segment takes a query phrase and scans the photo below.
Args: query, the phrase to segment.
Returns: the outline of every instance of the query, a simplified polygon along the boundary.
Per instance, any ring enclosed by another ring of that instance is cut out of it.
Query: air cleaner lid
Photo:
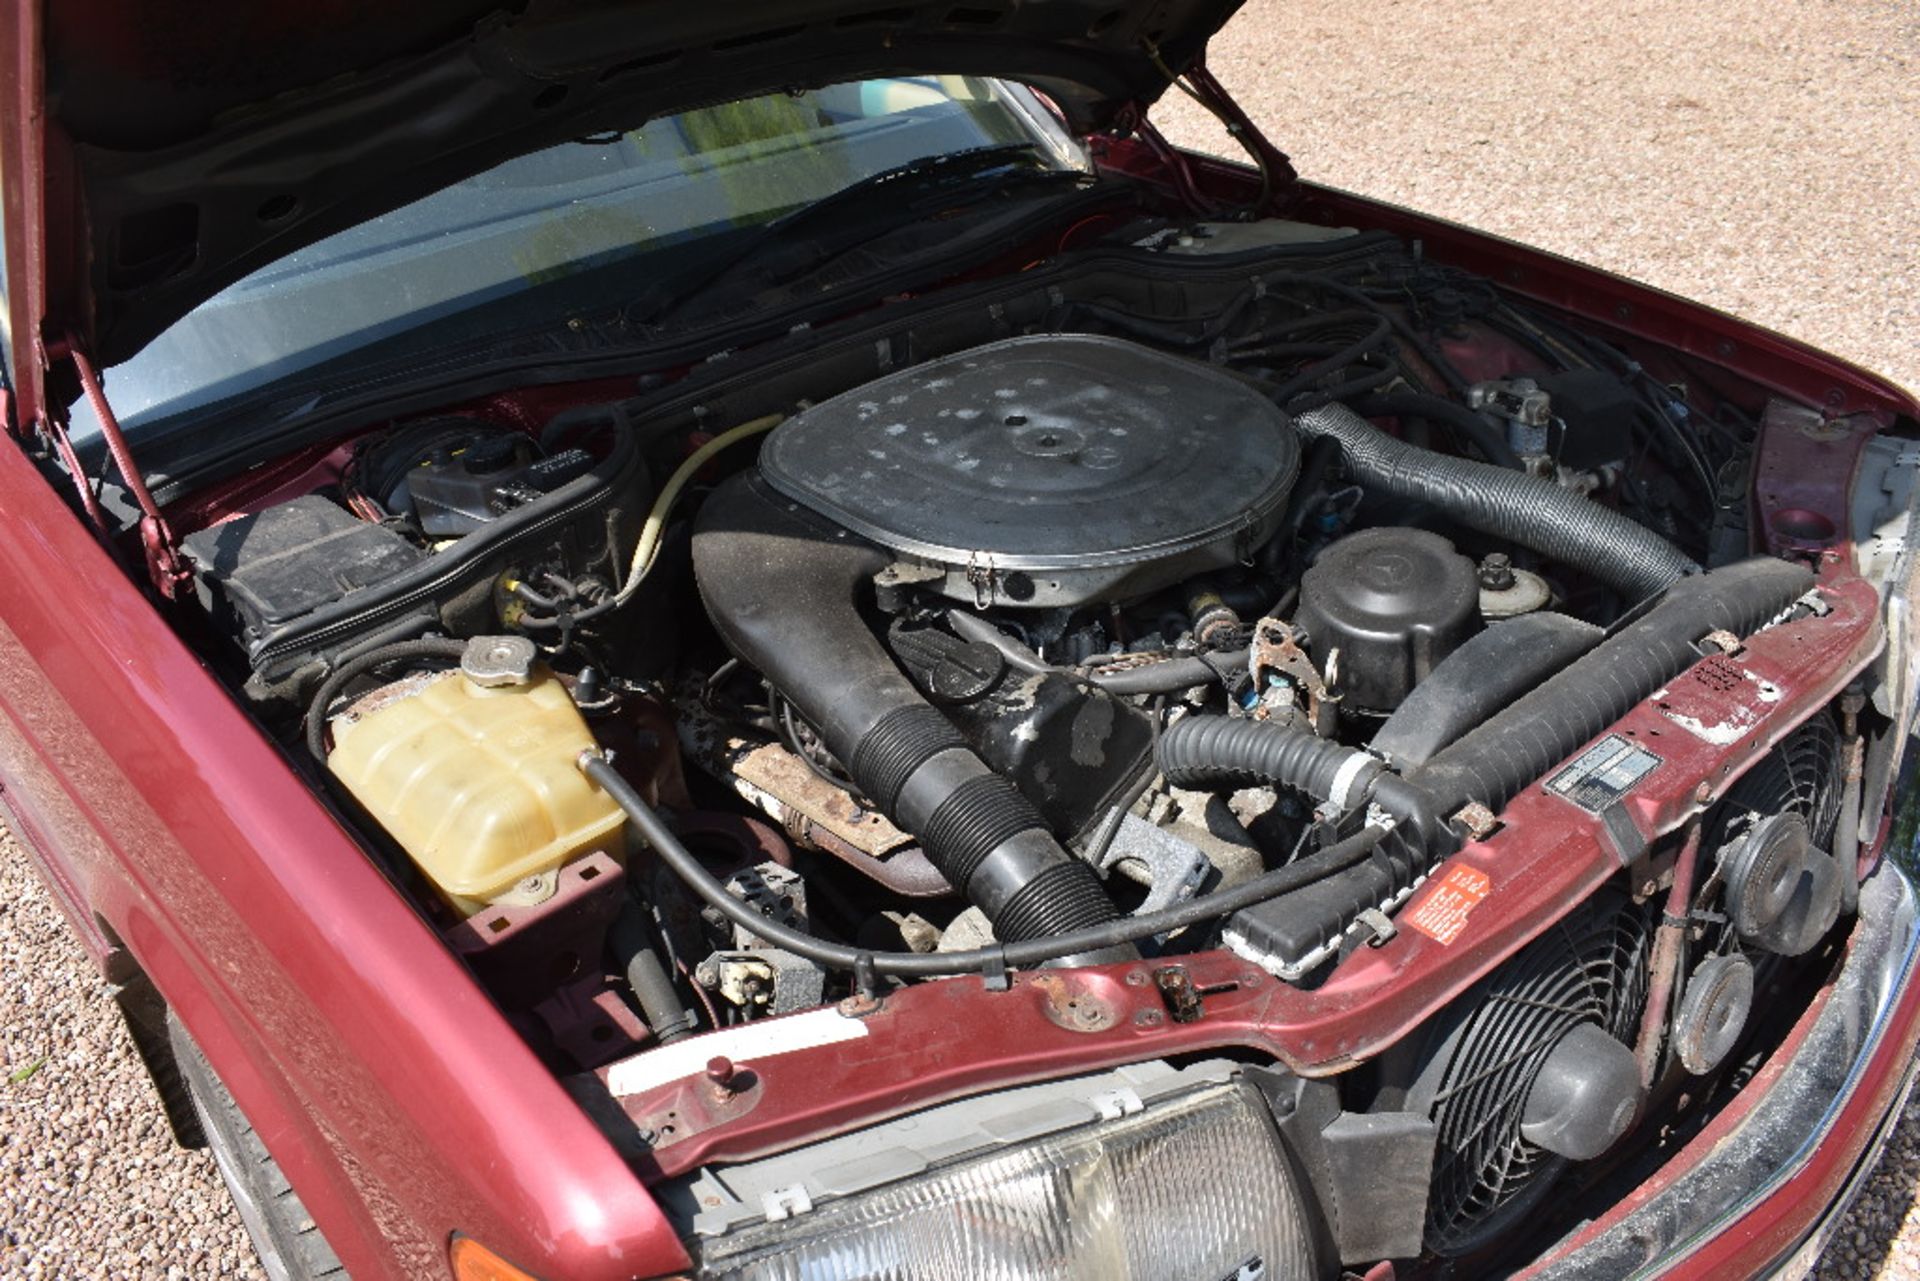
[[[1198,572],[1236,563],[1273,532],[1299,464],[1299,443],[1284,413],[1255,390],[1208,366],[1117,339],[1078,335],[1045,335],[1007,339],[907,369],[810,408],[773,431],[761,453],[760,468],[777,491],[913,562],[944,569],[948,595],[981,603],[1059,605],[1152,591]]]

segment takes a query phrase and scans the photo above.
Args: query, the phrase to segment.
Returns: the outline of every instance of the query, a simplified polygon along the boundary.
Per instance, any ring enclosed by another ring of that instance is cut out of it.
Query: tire
[[[348,1274],[276,1163],[201,1051],[170,1011],[166,1025],[179,1071],[219,1171],[270,1281],[348,1281]]]

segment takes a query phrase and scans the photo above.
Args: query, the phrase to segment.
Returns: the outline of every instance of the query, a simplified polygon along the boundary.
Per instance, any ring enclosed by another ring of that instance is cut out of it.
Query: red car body
[[[354,1277],[445,1276],[449,1238],[467,1233],[538,1276],[589,1281],[660,1277],[690,1266],[686,1251],[634,1169],[545,1070],[468,974],[307,787],[27,457],[23,444],[48,408],[47,376],[71,325],[72,192],[45,126],[39,11],[31,1],[11,7],[0,33],[11,430],[0,455],[0,806],[103,973],[114,983],[149,981],[204,1050]],[[1756,383],[1848,413],[1920,416],[1920,404],[1883,380],[1834,358],[1692,303],[1485,235],[1346,194],[1307,187],[1306,215],[1421,237],[1433,254],[1570,312],[1704,357]],[[1711,1221],[1711,1233],[1651,1243],[1648,1268],[1688,1276],[1763,1275],[1813,1240],[1871,1161],[1911,1086],[1920,992],[1907,964],[1811,1136],[1777,1178]],[[1036,1044],[1021,1022],[971,1029],[963,1062],[937,1037],[879,1074],[848,1072],[843,1091],[820,1091],[845,1116],[907,1097],[915,1104],[1177,1047],[1181,1030],[1107,1049]],[[1657,1176],[1539,1266],[1574,1270],[1645,1206],[1735,1145],[1829,1007],[1823,993],[1759,1079]],[[1366,1049],[1355,1020],[1324,1003],[1313,1026],[1294,1023],[1271,985],[1234,996],[1234,1029],[1210,1021],[1204,1040],[1275,1044],[1322,1067]],[[1762,501],[1846,522],[1845,466],[1825,454]],[[1783,683],[1796,704],[1821,702],[1869,655],[1871,610],[1864,602],[1858,652],[1792,667]],[[1487,923],[1524,940],[1535,904],[1523,885],[1486,902]],[[1194,158],[1195,182],[1218,193],[1246,191],[1248,170]],[[1468,985],[1484,966],[1433,980],[1396,1000],[1437,1003]],[[939,1023],[942,984],[895,1008],[892,1018]],[[803,1109],[766,1118],[769,1135],[801,1133],[822,1117]],[[1111,143],[1103,163],[1146,171],[1144,155]],[[1424,959],[1406,947],[1378,962],[1401,970]],[[1565,879],[1538,882],[1533,898],[1565,892]]]

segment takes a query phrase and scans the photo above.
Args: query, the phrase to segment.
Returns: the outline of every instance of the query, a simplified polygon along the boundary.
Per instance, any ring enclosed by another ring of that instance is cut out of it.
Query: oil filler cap
[[[531,681],[537,653],[534,643],[525,636],[477,636],[468,641],[461,662],[461,669],[466,678],[476,685],[487,688],[524,685]]]

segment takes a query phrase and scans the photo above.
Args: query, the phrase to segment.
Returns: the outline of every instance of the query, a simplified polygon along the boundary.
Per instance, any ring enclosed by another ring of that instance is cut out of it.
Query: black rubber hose
[[[653,942],[653,926],[638,904],[628,901],[608,932],[608,942],[639,1005],[649,1029],[661,1044],[670,1044],[692,1034],[697,1022],[672,984]]]
[[[1447,657],[1411,690],[1373,736],[1368,749],[1403,771],[1417,767],[1598,644],[1606,633],[1600,628],[1563,614],[1542,611],[1500,621],[1471,637]]]
[[[1472,800],[1496,811],[1641,701],[1700,659],[1694,642],[1720,628],[1745,637],[1760,628],[1812,585],[1812,571],[1781,561],[1761,558],[1681,581],[1655,606],[1403,778],[1388,772],[1374,783],[1374,800],[1393,813],[1418,803],[1440,819],[1428,829],[1432,839],[1390,841],[1379,856],[1339,876],[1322,879],[1261,907],[1264,938],[1278,954],[1296,961],[1337,940],[1357,913],[1389,900],[1451,850],[1453,837],[1442,824]]]
[[[1226,673],[1246,670],[1249,652],[1244,648],[1166,659],[1110,672],[1098,670],[1075,673],[1112,694],[1129,695],[1177,692],[1201,685],[1220,684]]]
[[[696,579],[714,625],[734,652],[761,672],[818,731],[829,752],[845,765],[855,785],[901,828],[916,835],[932,864],[989,917],[997,936],[1011,941],[1049,937],[1116,919],[1119,915],[1094,869],[1061,847],[1030,800],[978,757],[951,722],[922,696],[882,646],[859,609],[874,574],[892,562],[888,554],[771,492],[750,472],[723,483],[703,504],[692,540]]]
[[[1376,318],[1374,326],[1368,333],[1306,366],[1284,381],[1274,384],[1266,393],[1284,408],[1296,395],[1313,390],[1321,380],[1354,364],[1364,355],[1384,348],[1391,335],[1392,325],[1384,314]]]
[[[1387,831],[1372,826],[1321,850],[1227,890],[1197,896],[1175,906],[1078,929],[1050,938],[1006,942],[992,947],[948,953],[873,952],[819,938],[768,917],[728,891],[681,842],[666,822],[602,756],[583,754],[578,767],[623,810],[655,853],[702,901],[767,942],[831,969],[910,978],[943,977],[1038,965],[1068,958],[1121,954],[1139,940],[1200,924],[1332,876],[1368,859]]]
[[[1158,742],[1158,763],[1167,780],[1176,787],[1199,790],[1238,789],[1276,783],[1296,788],[1322,801],[1330,801],[1344,814],[1366,798],[1373,782],[1386,770],[1384,763],[1362,751],[1319,736],[1294,724],[1214,715],[1188,715],[1166,728]]]
[[[1028,675],[1054,674],[1063,670],[1047,662],[1031,649],[984,618],[961,609],[949,610],[946,617],[953,630],[961,639],[990,646],[1000,653],[1012,668]]]
[[[458,661],[463,657],[466,647],[465,642],[446,638],[428,638],[397,642],[377,647],[342,664],[321,685],[310,703],[305,724],[305,737],[308,750],[316,760],[324,763],[326,755],[327,708],[350,681],[389,662],[437,658]]]
[[[1227,330],[1256,298],[1250,289],[1236,296],[1221,313],[1203,324],[1198,331],[1187,331],[1178,322],[1160,321],[1091,302],[1072,303],[1072,309],[1155,344],[1172,347],[1199,347],[1212,342]]]
[[[1432,505],[1467,527],[1532,549],[1619,589],[1636,601],[1660,592],[1700,568],[1663,537],[1612,510],[1547,480],[1417,447],[1384,433],[1343,404],[1327,404],[1295,416],[1295,425],[1309,437],[1329,437],[1339,441],[1348,471],[1363,488]]]
[[[1439,818],[1424,794],[1389,772],[1381,760],[1360,749],[1348,747],[1293,724],[1214,715],[1188,715],[1165,730],[1158,740],[1157,761],[1168,782],[1177,787],[1203,790],[1236,789],[1272,784],[1290,786],[1330,805],[1341,815],[1377,803],[1404,826],[1412,839],[1424,845],[1439,835]]]
[[[1511,470],[1523,470],[1523,464],[1502,431],[1479,414],[1463,405],[1432,395],[1402,393],[1367,396],[1348,402],[1357,413],[1368,418],[1382,417],[1415,418],[1442,423],[1453,428],[1470,441],[1489,463]]]
[[[1398,315],[1361,289],[1325,275],[1301,272],[1268,272],[1261,275],[1263,285],[1290,284],[1318,288],[1358,304],[1386,318],[1400,342],[1412,350],[1447,383],[1456,394],[1464,395],[1469,385],[1466,380],[1442,354],[1426,342]]]
[[[1677,582],[1657,604],[1610,636],[1597,647],[1490,718],[1407,776],[1409,781],[1430,795],[1442,816],[1449,816],[1472,800],[1496,810],[1632,708],[1700,659],[1697,642],[1714,630],[1749,636],[1812,588],[1815,580],[1810,568],[1762,556]]]

